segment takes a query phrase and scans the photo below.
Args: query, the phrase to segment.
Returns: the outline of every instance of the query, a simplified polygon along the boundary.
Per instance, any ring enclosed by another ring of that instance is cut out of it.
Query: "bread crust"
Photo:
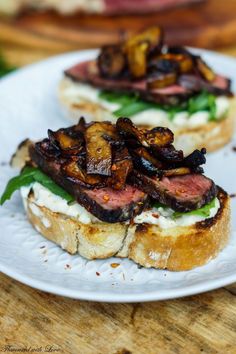
[[[156,225],[140,225],[136,228],[134,237],[129,246],[129,258],[142,265],[148,268],[151,267],[165,269],[182,271],[191,269],[205,264],[215,257],[227,244],[230,232],[230,215],[229,198],[222,190],[218,195],[220,202],[220,207],[215,217],[197,223],[189,227],[178,227],[171,229],[160,230]]]
[[[234,131],[236,116],[236,99],[232,97],[230,108],[227,117],[217,122],[213,121],[196,128],[178,128],[170,127],[175,135],[175,139],[174,144],[177,149],[182,149],[187,154],[191,153],[194,149],[206,148],[209,153],[217,150],[226,145],[232,138]],[[105,108],[101,105],[82,98],[80,98],[78,102],[64,93],[73,83],[69,78],[64,78],[60,81],[58,94],[61,105],[67,117],[77,122],[80,117],[84,116],[86,120],[91,121],[91,120],[100,121],[109,120],[113,121],[114,117],[111,111]]]
[[[226,246],[230,233],[230,197],[220,188],[218,195],[220,202],[220,207],[215,217],[206,220],[187,227],[178,227],[167,229],[161,229],[155,225],[146,224],[130,225],[123,223],[110,224],[101,222],[88,224],[82,224],[75,219],[59,213],[53,212],[47,208],[36,205],[32,192],[25,201],[26,212],[29,220],[36,230],[49,240],[54,242],[71,254],[79,254],[88,259],[108,258],[112,256],[128,258],[141,265],[147,268],[151,267],[176,271],[190,270],[195,267],[203,265],[215,257]]]

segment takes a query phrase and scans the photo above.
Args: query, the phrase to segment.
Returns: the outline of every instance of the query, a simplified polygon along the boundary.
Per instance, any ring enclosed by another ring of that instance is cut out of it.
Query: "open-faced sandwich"
[[[204,61],[200,56],[183,47],[169,47],[163,43],[163,33],[159,27],[153,27],[117,45],[108,45],[102,48],[96,59],[82,62],[66,70],[59,87],[59,98],[68,115],[77,121],[81,114],[85,116],[86,121],[94,120],[98,121],[109,120],[114,124],[119,116],[129,116],[135,125],[152,127],[159,126],[169,127],[175,133],[175,146],[182,149],[187,153],[205,146],[208,152],[213,151],[225,145],[231,139],[233,132],[235,109],[230,80],[214,72]]]
[[[139,129],[127,118],[119,118],[115,124],[108,122],[96,122],[86,123],[82,118],[77,125],[55,131],[48,130],[48,137],[36,143],[28,141],[22,144],[12,160],[13,165],[22,166],[22,158],[24,162],[20,175],[10,180],[1,198],[2,205],[16,189],[20,189],[29,221],[43,236],[56,243],[71,254],[79,254],[89,259],[106,258],[113,256],[126,257],[145,267],[153,267],[177,271],[190,269],[204,264],[216,256],[227,243],[230,230],[230,206],[229,198],[225,191],[204,175],[201,165],[205,163],[206,149],[196,150],[186,157],[181,150],[176,150],[173,145],[174,135],[168,128],[158,127],[151,130]]]

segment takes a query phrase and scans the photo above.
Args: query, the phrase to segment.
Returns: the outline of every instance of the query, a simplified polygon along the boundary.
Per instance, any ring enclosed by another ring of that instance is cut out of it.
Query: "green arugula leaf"
[[[157,208],[157,209],[161,207],[163,208],[167,208],[167,206],[157,201],[155,201],[152,205],[152,207]]]
[[[216,119],[216,97],[213,95],[209,95],[208,98],[208,102],[209,106],[210,116],[209,121],[217,120]]]
[[[126,116],[128,117],[138,113],[144,111],[148,109],[154,108],[158,109],[159,107],[158,105],[143,101],[139,101],[134,101],[129,104],[123,106],[119,109],[113,112],[114,115],[118,117],[122,116]]]
[[[8,183],[0,199],[0,205],[2,205],[6,200],[10,199],[13,193],[17,190],[24,186],[27,186],[34,182],[38,182],[53,193],[63,198],[69,203],[75,200],[71,195],[67,193],[64,189],[59,186],[49,177],[40,170],[40,169],[32,167],[25,167],[22,171],[20,175],[12,178]]]
[[[201,111],[208,111],[210,114],[210,119],[208,120],[215,120],[216,116],[216,100],[215,96],[205,91],[204,91],[199,94],[189,99],[188,104],[188,112],[191,114]]]
[[[18,177],[14,177],[10,180],[9,181],[1,197],[0,201],[0,205],[4,205],[2,204],[7,200],[9,200],[14,192],[24,186],[30,185],[34,180],[33,176],[16,176]]]
[[[99,95],[99,99],[100,98],[109,102],[120,104],[123,106],[124,105],[129,104],[138,100],[138,96],[134,94],[122,94],[115,92],[104,91],[100,91]]]
[[[173,218],[176,218],[174,219],[187,215],[185,216],[197,215],[205,217],[209,217],[210,215],[210,210],[215,207],[216,199],[215,197],[211,202],[198,209],[183,213],[184,212],[176,212],[173,214]]]
[[[123,116],[130,116],[148,109],[153,108],[159,108],[159,105],[149,102],[141,100],[137,94],[121,94],[116,92],[102,91],[98,94],[100,98],[109,102],[116,103],[121,105],[121,107],[113,112],[114,115],[118,117]]]
[[[123,116],[131,116],[140,112],[144,111],[148,109],[161,109],[167,112],[170,120],[173,120],[175,114],[184,110],[188,111],[190,115],[199,111],[207,111],[211,114],[209,120],[216,120],[216,97],[213,95],[205,91],[203,91],[199,94],[192,97],[186,102],[183,103],[178,106],[162,106],[158,104],[145,101],[140,99],[138,95],[132,94],[123,94],[115,92],[102,91],[98,94],[100,98],[109,102],[116,103],[121,105],[121,107],[113,112],[114,115],[118,117]]]
[[[41,171],[42,170],[37,169],[37,171],[35,171],[34,178],[34,180],[42,185],[53,193],[61,197],[67,201],[69,203],[70,203],[75,200],[74,199],[74,198],[62,188],[56,184],[53,180]]]
[[[191,115],[192,114],[199,111],[206,110],[208,107],[208,94],[204,91],[198,95],[191,97],[188,102],[188,111]]]
[[[9,65],[8,65],[2,55],[0,53],[0,78],[5,75],[11,72],[16,69],[16,68]]]

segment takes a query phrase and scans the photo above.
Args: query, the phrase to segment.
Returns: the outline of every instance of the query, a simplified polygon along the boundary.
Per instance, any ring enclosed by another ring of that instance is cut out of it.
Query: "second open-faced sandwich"
[[[82,62],[66,70],[65,75],[59,86],[59,98],[68,115],[77,121],[80,116],[84,115],[86,121],[94,120],[98,121],[109,120],[114,123],[119,116],[129,116],[135,125],[152,127],[159,126],[169,127],[175,133],[175,146],[182,149],[187,153],[205,146],[209,152],[224,146],[232,138],[235,114],[236,110],[229,79],[214,72],[202,58],[183,47],[171,47],[164,44],[163,39],[163,33],[159,27],[153,27],[119,44],[106,46],[101,49],[96,59]]]
[[[25,141],[19,148],[11,163],[22,168],[20,175],[10,180],[1,198],[1,205],[9,198],[15,190],[20,189],[28,218],[37,231],[50,240],[56,243],[71,254],[79,254],[89,259],[106,258],[113,256],[126,257],[145,267],[153,267],[177,271],[191,269],[206,263],[217,255],[227,243],[230,230],[230,203],[227,193],[204,175],[201,165],[205,163],[205,149],[194,151],[186,157],[181,150],[176,150],[172,144],[174,139],[173,133],[167,128],[158,127],[151,130],[140,130],[127,118],[119,118],[115,125],[109,122],[95,122],[87,123],[82,119],[74,126],[56,131],[48,130],[48,137],[36,143]]]

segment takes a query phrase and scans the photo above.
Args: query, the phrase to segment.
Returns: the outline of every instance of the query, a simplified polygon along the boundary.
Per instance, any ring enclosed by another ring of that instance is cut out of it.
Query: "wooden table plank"
[[[204,2],[187,7],[182,7],[166,12],[155,13],[148,15],[128,15],[111,17],[107,16],[85,15],[75,15],[64,17],[52,12],[32,13],[24,14],[12,20],[0,19],[0,47],[7,48],[20,47],[23,54],[24,60],[20,60],[20,63],[27,63],[31,60],[37,60],[46,56],[63,52],[68,51],[101,46],[106,43],[114,42],[126,37],[127,35],[137,31],[147,26],[159,24],[165,29],[167,42],[171,44],[183,44],[206,48],[217,49],[221,47],[236,47],[236,0],[230,0],[225,1],[216,0],[208,0]],[[11,62],[15,65],[18,59],[16,57],[9,55]],[[25,53],[30,53],[28,61]]]
[[[1,347],[11,344],[19,347],[20,345],[36,347],[51,345],[65,353],[76,354],[113,353],[152,354],[179,353],[183,354],[198,353],[236,353],[236,285],[199,295],[176,300],[146,303],[130,304],[113,304],[78,301],[45,293],[32,289],[13,280],[4,275],[0,275],[0,287],[1,291],[0,314],[1,335],[0,342]]]

